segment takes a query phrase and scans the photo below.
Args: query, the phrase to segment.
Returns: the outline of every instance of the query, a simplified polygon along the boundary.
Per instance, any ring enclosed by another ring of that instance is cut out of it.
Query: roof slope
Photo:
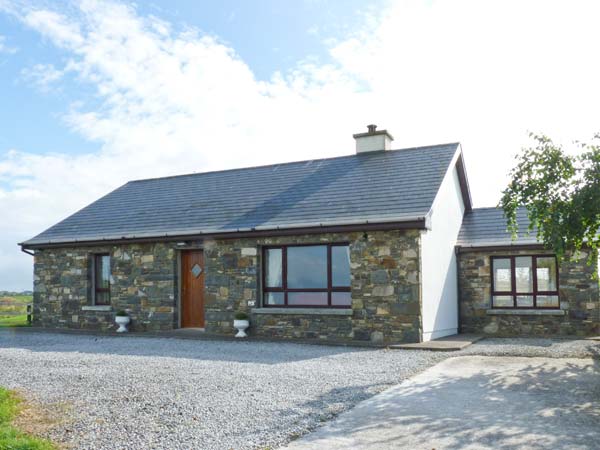
[[[507,231],[507,222],[502,208],[476,208],[465,215],[461,229],[458,238],[457,245],[465,247],[511,245],[517,245],[540,244],[536,239],[536,233],[528,234],[529,218],[528,220],[526,208],[520,208],[517,212],[518,235],[516,239],[512,240],[511,234]]]
[[[126,184],[23,244],[28,247],[43,244],[150,237],[177,236],[240,231],[256,229],[270,229],[397,220],[413,220],[427,215],[447,169],[460,147],[457,143],[443,145],[370,153],[325,159],[135,181]]]

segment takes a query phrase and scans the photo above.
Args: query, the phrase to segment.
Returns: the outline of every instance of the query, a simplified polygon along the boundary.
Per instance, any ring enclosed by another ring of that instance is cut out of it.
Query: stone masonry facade
[[[36,250],[34,268],[34,291],[33,326],[60,328],[88,329],[104,331],[115,329],[114,316],[117,311],[126,310],[132,318],[131,329],[137,331],[152,331],[173,329],[177,321],[176,295],[177,286],[175,250],[166,244],[135,244],[116,246],[86,247]],[[110,289],[111,303],[110,308],[95,308],[91,303],[91,254],[106,253],[111,254],[111,285]]]
[[[422,332],[420,275],[420,233],[416,231],[397,231],[357,232],[254,239],[222,240],[205,243],[206,283],[206,328],[209,333],[230,334],[234,311],[241,310],[251,314],[251,334],[267,337],[384,343],[399,342],[419,342]],[[260,307],[260,275],[261,257],[260,246],[284,244],[331,243],[348,243],[350,248],[352,305],[347,316],[328,314],[266,314],[268,307],[258,311],[247,303]]]
[[[250,333],[258,336],[289,339],[311,339],[356,342],[390,343],[399,342],[418,342],[422,336],[420,261],[420,232],[416,230],[396,230],[302,235],[283,237],[210,240],[193,243],[192,247],[203,248],[205,263],[205,312],[207,333],[231,335],[233,316],[236,311],[247,311],[251,317]],[[114,330],[114,313],[124,308],[132,318],[130,329],[137,331],[171,330],[178,327],[179,284],[178,251],[174,243],[151,243],[110,246],[45,249],[36,251],[34,267],[34,325],[39,327],[89,329],[105,331]],[[348,243],[350,250],[352,307],[346,311],[308,311],[304,314],[271,313],[267,308],[261,308],[261,245],[324,243],[329,242]],[[106,253],[111,254],[111,307],[98,308],[91,305],[91,254]]]
[[[540,254],[545,252],[527,250],[511,251],[469,251],[459,253],[459,274],[460,320],[462,332],[501,336],[563,336],[570,335],[587,336],[600,334],[600,305],[598,280],[593,277],[596,266],[587,264],[588,255],[583,252],[565,261],[559,263],[559,296],[561,315],[555,315],[551,312],[535,311],[524,314],[518,311],[510,311],[508,315],[494,315],[491,310],[491,256],[522,255]]]

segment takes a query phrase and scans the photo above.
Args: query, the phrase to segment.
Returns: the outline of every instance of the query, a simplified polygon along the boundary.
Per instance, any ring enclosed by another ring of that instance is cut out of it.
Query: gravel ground
[[[513,356],[536,357],[563,358],[600,358],[600,341],[563,339],[525,338],[486,338],[460,352],[453,353],[452,356],[467,355],[496,356]]]
[[[538,339],[486,339],[463,351],[450,353],[407,350],[385,350],[275,343],[214,341],[127,337],[102,337],[47,333],[0,331],[0,385],[21,391],[62,420],[47,434],[50,439],[77,449],[190,449],[236,449],[276,447],[312,429],[359,402],[449,357],[463,355],[577,357],[600,356],[600,342]]]
[[[138,449],[142,448],[165,449],[234,449],[275,447],[314,428],[357,403],[446,358],[444,354],[419,351],[394,351],[277,343],[204,341],[155,338],[107,337],[26,332],[16,333],[0,332],[0,368],[0,386],[21,390],[51,411],[59,411],[65,418],[48,436],[51,440],[81,449]]]

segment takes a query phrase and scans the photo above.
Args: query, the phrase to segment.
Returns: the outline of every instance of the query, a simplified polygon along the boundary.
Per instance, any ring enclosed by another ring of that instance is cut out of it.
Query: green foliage
[[[594,136],[591,144],[576,143],[580,150],[575,154],[569,154],[559,145],[546,136],[531,133],[530,137],[536,142],[533,146],[523,149],[517,157],[517,165],[511,172],[511,181],[503,193],[500,205],[504,210],[507,219],[509,231],[515,236],[517,232],[516,214],[519,207],[526,206],[530,222],[529,231],[537,230],[538,238],[546,247],[554,250],[559,258],[563,259],[569,250],[580,251],[584,245],[591,250],[589,254],[589,264],[596,260],[600,243],[598,233],[600,226],[600,135]]]
[[[249,320],[249,317],[247,313],[240,311],[235,313],[234,318],[236,320]]]
[[[48,441],[33,437],[21,432],[13,427],[11,423],[14,418],[17,414],[19,409],[19,399],[12,392],[0,387],[0,449],[21,450],[52,450],[56,448]]]
[[[118,310],[115,315],[118,317],[127,317],[129,316],[127,312],[124,310]]]

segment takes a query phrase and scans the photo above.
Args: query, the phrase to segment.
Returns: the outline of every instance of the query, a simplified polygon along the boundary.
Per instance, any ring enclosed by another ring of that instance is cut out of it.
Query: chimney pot
[[[370,133],[374,133],[376,131],[377,125],[373,124],[369,124],[371,125],[367,125],[368,132]]]

